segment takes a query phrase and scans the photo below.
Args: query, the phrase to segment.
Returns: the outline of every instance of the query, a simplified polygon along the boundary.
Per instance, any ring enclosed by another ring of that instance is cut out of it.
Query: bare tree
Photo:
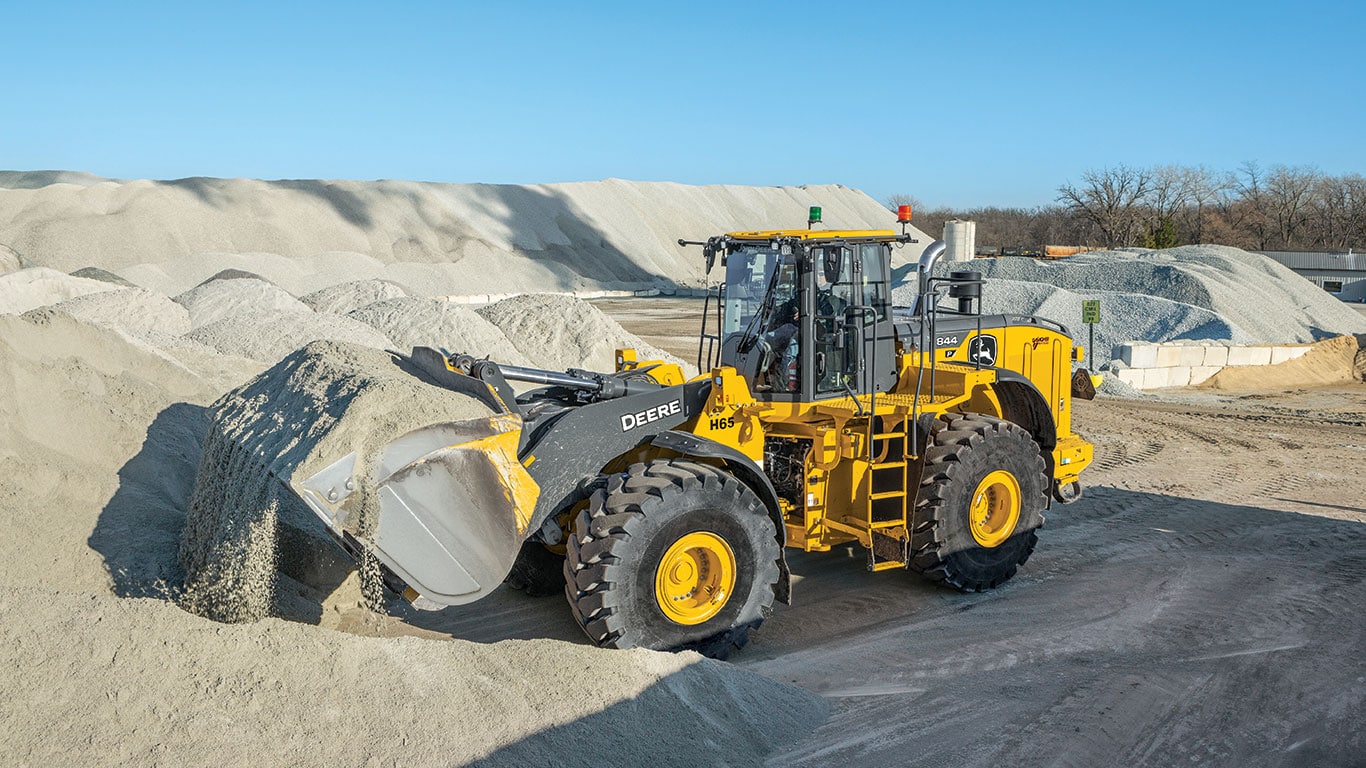
[[[1144,201],[1152,186],[1152,175],[1149,170],[1120,165],[1113,168],[1085,171],[1082,175],[1082,186],[1077,187],[1068,182],[1059,187],[1058,200],[1072,212],[1094,224],[1106,247],[1134,245],[1144,225]]]
[[[1225,213],[1234,229],[1245,234],[1252,247],[1258,250],[1268,250],[1274,229],[1269,211],[1270,206],[1265,185],[1265,174],[1256,161],[1245,161],[1232,178],[1231,189],[1233,193],[1225,206]]]
[[[1205,233],[1207,209],[1214,205],[1222,194],[1228,189],[1230,182],[1228,175],[1201,165],[1186,169],[1189,176],[1189,203],[1193,210],[1188,227],[1193,243],[1205,243]]]
[[[884,202],[887,207],[894,212],[902,205],[909,205],[913,208],[913,213],[918,212],[924,207],[919,199],[911,195],[907,194],[897,193],[888,197]]]
[[[1157,223],[1175,220],[1177,214],[1191,204],[1193,197],[1193,187],[1195,180],[1192,169],[1174,165],[1154,167],[1150,172],[1150,185],[1145,199],[1151,208]]]
[[[1363,240],[1362,235],[1366,230],[1366,179],[1357,173],[1337,177],[1325,176],[1319,180],[1311,199],[1308,217],[1314,245],[1332,250],[1346,249]]]
[[[1322,178],[1322,174],[1317,169],[1306,166],[1289,167],[1277,165],[1266,178],[1264,199],[1274,233],[1281,247],[1291,247],[1298,239],[1300,233],[1308,223],[1314,195]]]

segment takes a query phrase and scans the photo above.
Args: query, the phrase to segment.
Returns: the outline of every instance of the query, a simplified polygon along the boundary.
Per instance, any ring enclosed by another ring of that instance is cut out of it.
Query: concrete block
[[[1250,365],[1254,365],[1265,366],[1271,363],[1272,346],[1257,346],[1248,348],[1251,360]]]
[[[1183,349],[1180,345],[1175,345],[1163,344],[1158,347],[1157,352],[1156,367],[1165,368],[1180,365]]]
[[[1276,364],[1295,359],[1302,356],[1307,353],[1309,348],[1305,346],[1279,346],[1272,348],[1271,357],[1271,364]]]
[[[1204,359],[1200,365],[1206,367],[1222,367],[1229,364],[1229,348],[1225,346],[1207,346],[1203,348],[1204,352]]]
[[[1222,366],[1200,366],[1190,368],[1189,385],[1194,386],[1204,382],[1222,370]]]
[[[1114,372],[1117,377],[1122,382],[1137,389],[1141,390],[1146,388],[1145,384],[1146,372],[1152,369],[1132,368],[1126,368]]]
[[[1191,368],[1188,366],[1175,366],[1167,369],[1166,387],[1180,387],[1189,386],[1191,377]]]
[[[1205,353],[1205,347],[1198,345],[1181,347],[1179,357],[1179,365],[1186,367],[1204,366]]]
[[[1152,344],[1141,342],[1129,342],[1117,345],[1119,359],[1132,368],[1151,368],[1156,366],[1157,346]]]
[[[1253,362],[1254,357],[1253,353],[1254,347],[1244,346],[1231,346],[1228,352],[1228,365],[1233,366],[1244,366],[1257,364]]]

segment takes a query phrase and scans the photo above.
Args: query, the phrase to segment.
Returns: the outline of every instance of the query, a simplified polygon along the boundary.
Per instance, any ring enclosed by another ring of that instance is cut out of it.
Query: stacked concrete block
[[[1228,361],[1230,348],[1224,345],[1210,345],[1203,347],[1205,355],[1201,365],[1207,367],[1221,368],[1228,365]]]
[[[1309,346],[1299,346],[1297,347],[1276,347],[1272,348],[1271,364],[1277,364],[1299,358],[1308,352]]]
[[[1226,343],[1209,341],[1201,342],[1186,341],[1182,342],[1154,343],[1134,341],[1115,345],[1119,358],[1111,363],[1111,372],[1121,381],[1138,389],[1152,389],[1198,385],[1206,381],[1227,366],[1272,365],[1302,357],[1310,348],[1306,345],[1269,346],[1265,345],[1231,346]]]

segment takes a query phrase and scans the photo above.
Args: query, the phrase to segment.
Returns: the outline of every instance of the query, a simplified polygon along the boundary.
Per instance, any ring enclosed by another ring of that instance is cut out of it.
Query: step
[[[878,470],[898,468],[903,468],[907,466],[907,462],[903,461],[895,461],[893,462],[881,462],[871,463],[869,466],[870,470]]]
[[[905,563],[894,560],[889,560],[885,561],[879,561],[872,564],[871,570],[875,572],[896,569],[904,569],[907,567]]]
[[[898,490],[894,491],[890,491],[870,494],[869,497],[870,500],[877,500],[895,498],[903,498],[907,495],[904,490]]]

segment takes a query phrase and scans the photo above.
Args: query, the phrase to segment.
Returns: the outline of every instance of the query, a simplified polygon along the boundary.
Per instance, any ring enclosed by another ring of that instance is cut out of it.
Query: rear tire
[[[721,659],[748,642],[749,635],[770,613],[779,577],[780,545],[764,504],[743,482],[718,468],[677,458],[632,465],[626,474],[610,476],[579,516],[567,548],[564,569],[566,596],[577,622],[598,646],[693,651]]]
[[[1011,578],[1030,556],[1037,542],[1037,529],[1043,525],[1049,484],[1039,446],[1027,431],[1016,424],[980,414],[942,414],[931,429],[930,446],[926,451],[924,470],[912,530],[910,567],[932,581],[969,593],[995,588]]]

